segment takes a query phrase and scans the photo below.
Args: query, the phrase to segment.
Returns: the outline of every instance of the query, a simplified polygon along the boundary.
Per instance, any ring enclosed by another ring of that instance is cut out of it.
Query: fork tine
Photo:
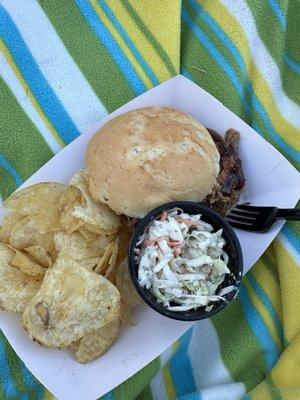
[[[232,209],[228,215],[228,217],[232,217],[230,216],[237,218],[245,218],[254,220],[260,215],[256,213],[250,213],[245,211],[241,211],[237,209],[233,209],[233,211]]]
[[[260,210],[260,207],[255,206],[241,205],[236,205],[236,207],[232,210],[242,211],[257,214],[259,214]]]
[[[244,225],[251,226],[255,223],[255,220],[250,220],[245,218],[241,218],[239,217],[235,218],[234,216],[227,216],[226,218],[228,222],[233,223],[239,223]]]
[[[253,226],[250,224],[251,225],[247,225],[243,223],[239,223],[234,221],[230,221],[228,218],[227,220],[230,224],[232,227],[243,230],[248,230],[252,231],[253,230]]]

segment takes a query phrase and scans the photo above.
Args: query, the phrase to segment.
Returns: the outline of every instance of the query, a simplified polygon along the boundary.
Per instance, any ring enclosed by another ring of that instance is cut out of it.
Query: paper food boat
[[[84,164],[84,155],[87,144],[92,135],[109,120],[116,116],[134,109],[149,106],[168,106],[187,112],[207,126],[223,134],[229,128],[234,128],[241,132],[240,153],[247,182],[243,199],[257,205],[270,205],[287,208],[294,207],[299,198],[300,188],[300,175],[292,165],[275,149],[238,117],[226,108],[216,99],[183,76],[177,76],[136,98],[102,120],[86,133],[82,135],[59,153],[23,184],[23,187],[42,181],[51,181],[68,183],[70,179]],[[115,344],[99,359],[84,365],[78,363],[70,352],[57,350],[44,349],[31,341],[21,327],[19,315],[0,312],[0,327],[16,352],[28,368],[53,395],[62,400],[95,400],[109,391],[133,375],[160,354],[189,329],[193,323],[177,321],[165,318],[145,305],[141,305],[135,313],[136,326],[124,328]],[[282,227],[283,222],[277,222],[268,233],[260,234],[237,231],[244,255],[244,271],[247,272],[269,245]]]

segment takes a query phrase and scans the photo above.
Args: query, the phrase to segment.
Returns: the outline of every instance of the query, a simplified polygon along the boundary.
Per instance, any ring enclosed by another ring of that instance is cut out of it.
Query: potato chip
[[[109,276],[109,273],[111,273],[113,269],[116,265],[118,252],[118,245],[119,239],[117,238],[115,239],[109,243],[105,249],[104,253],[100,259],[100,260],[94,271],[95,272],[99,274],[104,274]],[[109,271],[108,275],[107,271]]]
[[[135,289],[133,285],[129,274],[127,257],[119,265],[116,274],[115,284],[119,291],[121,295],[121,299],[122,303],[132,307],[134,307],[142,303],[142,301],[140,297]]]
[[[5,218],[0,229],[0,241],[3,242],[9,243],[10,238],[12,230],[18,221],[23,217],[22,214],[20,214],[16,212],[10,212]]]
[[[90,270],[92,270],[98,263],[105,250],[111,239],[107,237],[103,236],[97,236],[93,241],[89,242],[82,236],[79,232],[67,233],[61,231],[54,234],[55,245],[57,250],[60,254],[65,254],[69,256],[72,260],[78,262],[82,266]]]
[[[115,313],[114,318],[101,328],[86,335],[80,340],[78,349],[75,353],[76,358],[79,362],[84,363],[91,361],[99,357],[110,348],[114,341],[118,335],[120,327],[120,314]]]
[[[135,325],[135,322],[134,322],[132,317],[133,307],[130,306],[122,303],[121,306],[121,324],[125,326],[130,326]]]
[[[118,264],[126,258],[128,254],[128,250],[131,238],[133,234],[134,229],[134,225],[126,225],[124,224],[120,229],[118,233],[119,239],[119,249],[118,260]]]
[[[22,271],[26,274],[36,276],[40,276],[40,277],[44,275],[47,269],[43,267],[34,260],[30,255],[23,252],[19,250],[15,249],[11,246],[7,245],[14,253],[14,255],[11,260],[9,264],[14,267],[17,268]]]
[[[23,215],[30,215],[30,218],[34,225],[38,230],[42,234],[52,231],[60,230],[61,226],[59,222],[59,215],[67,204],[74,203],[78,197],[78,190],[73,187],[64,185],[59,183],[43,182],[18,191],[11,195],[4,203],[4,207],[11,209]]]
[[[79,231],[89,243],[90,242],[96,238],[98,234],[96,233],[94,233],[86,229],[84,225],[82,226],[78,229],[78,233]]]
[[[121,224],[121,218],[116,214],[105,204],[100,203],[95,201],[92,197],[88,189],[88,179],[87,172],[85,169],[81,169],[71,180],[70,184],[76,186],[81,192],[85,200],[85,204],[82,206],[77,206],[74,208],[73,215],[86,223],[85,227],[92,232],[102,234],[106,234],[111,235],[117,232]]]
[[[24,250],[30,255],[43,267],[47,268],[52,267],[52,263],[53,264],[51,256],[43,247],[39,246],[29,246],[31,247],[26,247]]]
[[[62,227],[67,233],[71,233],[77,230],[84,225],[84,222],[80,219],[77,218],[73,216],[74,207],[83,205],[84,201],[83,197],[81,193],[78,189],[74,187],[77,191],[77,196],[71,197],[67,203],[64,208],[60,213],[60,218],[59,220]]]
[[[26,307],[23,314],[23,325],[31,338],[46,347],[50,347],[63,348],[71,345],[86,335],[103,327],[109,321],[113,319],[115,314],[119,314],[120,304],[120,295],[116,287],[105,278],[92,272],[88,271],[77,263],[62,255],[57,258],[56,262],[52,268],[47,270],[41,288]]]
[[[54,243],[53,232],[49,232],[44,234],[41,234],[34,225],[29,216],[24,216],[16,223],[11,232],[10,239],[10,244],[15,248],[21,250],[28,247],[35,246],[40,246],[44,248],[46,252],[51,254],[53,261],[56,257],[56,253]]]
[[[0,278],[1,282],[0,289],[0,308],[6,311],[21,312],[23,311],[26,305],[37,292],[40,287],[42,282],[39,278],[28,275],[16,268],[9,265],[15,255],[14,251],[4,244],[0,243]]]

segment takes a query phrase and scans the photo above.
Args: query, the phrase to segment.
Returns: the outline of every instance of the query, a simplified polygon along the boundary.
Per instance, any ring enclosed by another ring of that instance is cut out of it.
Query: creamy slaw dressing
[[[214,233],[213,226],[201,220],[201,214],[192,215],[185,213],[178,207],[167,212],[163,212],[158,219],[153,220],[147,229],[140,237],[135,249],[136,261],[139,265],[138,272],[138,281],[140,286],[151,291],[158,301],[171,311],[185,311],[205,307],[206,311],[210,311],[213,306],[212,302],[225,301],[224,295],[235,289],[235,286],[230,286],[221,290],[219,294],[216,294],[218,287],[223,283],[226,274],[230,274],[228,267],[228,256],[224,249],[226,243],[222,235],[222,229]]]

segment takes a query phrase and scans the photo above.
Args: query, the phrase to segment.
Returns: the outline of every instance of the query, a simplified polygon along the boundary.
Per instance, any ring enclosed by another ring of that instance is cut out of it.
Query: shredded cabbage
[[[224,288],[217,294],[218,287],[223,283],[226,274],[230,274],[228,267],[228,256],[224,249],[226,243],[222,235],[222,230],[215,232],[212,226],[202,220],[200,214],[190,215],[177,208],[167,212],[163,212],[159,218],[153,221],[139,239],[136,250],[136,260],[139,264],[138,279],[140,286],[150,290],[160,303],[170,310],[177,311],[186,311],[203,307],[209,312],[212,308],[214,302],[225,301],[224,295],[236,289],[234,285]]]

